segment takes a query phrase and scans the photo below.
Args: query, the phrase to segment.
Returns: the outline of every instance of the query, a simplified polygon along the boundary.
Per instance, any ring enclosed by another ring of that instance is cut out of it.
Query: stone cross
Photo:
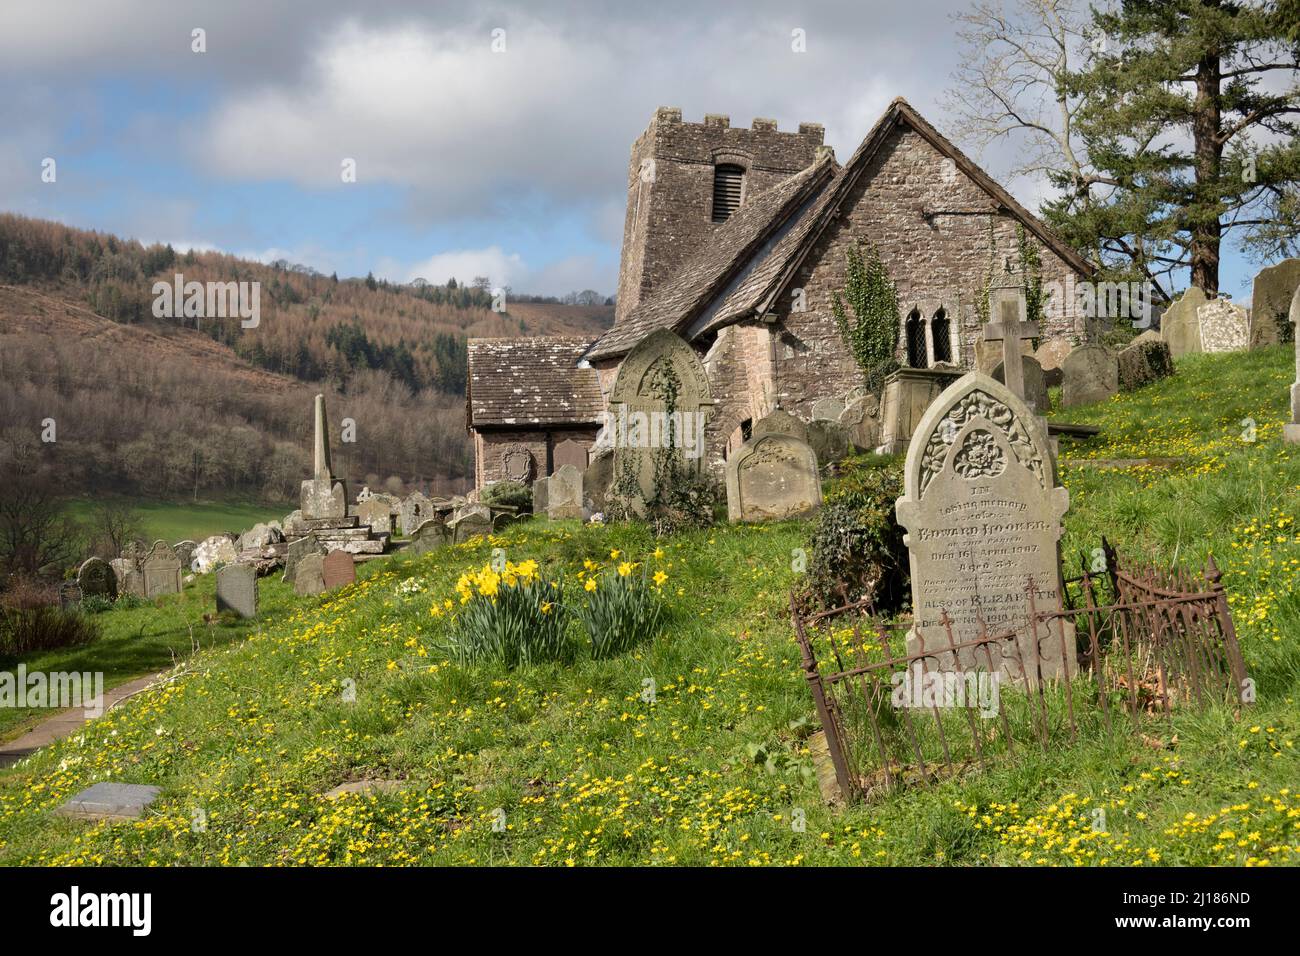
[[[1021,340],[1035,338],[1039,335],[1036,323],[1026,321],[1027,306],[1022,288],[1011,272],[1010,259],[1005,262],[1003,274],[994,284],[990,291],[989,301],[990,319],[983,331],[985,341],[1003,341],[1003,364],[1005,384],[1020,400],[1025,398],[1022,362]]]
[[[324,396],[319,393],[315,398],[314,433],[314,479],[329,481],[332,477],[328,428]]]

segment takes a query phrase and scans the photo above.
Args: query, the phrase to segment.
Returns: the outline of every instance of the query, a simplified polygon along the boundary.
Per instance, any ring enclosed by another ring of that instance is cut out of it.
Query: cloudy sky
[[[658,105],[681,107],[687,121],[726,112],[735,126],[768,116],[790,131],[801,121],[820,122],[843,161],[894,96],[905,96],[943,131],[951,127],[940,103],[957,55],[950,13],[967,5],[957,0],[703,3],[660,0],[617,8],[605,1],[478,3],[228,0],[204,4],[182,0],[4,0],[0,22],[0,209],[182,247],[213,248],[267,261],[281,257],[343,276],[373,273],[398,281],[483,275],[519,290],[553,295],[584,287],[612,293],[617,272],[629,148]],[[1243,298],[1253,266],[1228,253],[1223,288]],[[1021,201],[1036,207],[1043,183],[1008,182]],[[995,175],[1004,176],[1009,156],[979,156]],[[41,182],[42,161],[56,160],[56,182]],[[343,161],[355,161],[356,182],[342,182]],[[805,31],[806,52],[791,50],[795,29]],[[203,29],[207,52],[194,52],[193,30]]]

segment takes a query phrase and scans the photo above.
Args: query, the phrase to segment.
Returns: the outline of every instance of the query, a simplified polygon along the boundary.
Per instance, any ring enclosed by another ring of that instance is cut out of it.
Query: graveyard
[[[239,865],[1284,865],[1296,862],[1299,606],[1293,585],[1300,558],[1293,504],[1300,489],[1300,459],[1281,433],[1296,362],[1290,345],[1181,358],[1175,375],[1070,411],[1070,421],[1100,426],[1097,436],[1059,438],[1060,482],[1070,495],[1060,544],[1066,575],[1076,573],[1104,536],[1119,552],[1164,566],[1219,564],[1244,662],[1258,689],[1250,705],[1177,706],[1169,716],[1146,712],[1134,733],[1085,728],[1070,745],[1024,746],[974,769],[845,803],[826,801],[826,763],[813,740],[819,724],[791,628],[790,593],[801,585],[790,555],[808,546],[813,517],[727,522],[657,537],[646,523],[531,517],[357,563],[354,581],[300,593],[277,572],[257,579],[255,617],[204,614],[218,607],[219,570],[131,609],[100,614],[116,631],[192,637],[199,646],[159,686],[0,773],[0,864]],[[602,660],[592,653],[522,667],[460,660],[446,651],[447,617],[497,551],[563,585],[566,602],[619,581],[621,566],[643,575],[663,605],[665,625],[654,639]],[[95,782],[111,781],[160,788],[141,817],[123,821],[52,812]],[[328,462],[310,481],[314,501],[329,476]],[[1260,423],[1250,442],[1242,437],[1246,417]],[[838,496],[834,476],[823,484],[826,503]]]

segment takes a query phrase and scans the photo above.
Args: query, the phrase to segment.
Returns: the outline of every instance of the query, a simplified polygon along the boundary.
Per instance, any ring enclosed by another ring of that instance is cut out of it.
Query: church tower
[[[616,323],[622,321],[642,299],[672,275],[746,200],[812,164],[825,135],[821,124],[801,123],[797,133],[778,131],[776,121],[756,118],[749,129],[731,128],[727,115],[707,114],[702,123],[683,123],[680,109],[660,107],[632,148],[629,168],[628,193],[617,296]]]

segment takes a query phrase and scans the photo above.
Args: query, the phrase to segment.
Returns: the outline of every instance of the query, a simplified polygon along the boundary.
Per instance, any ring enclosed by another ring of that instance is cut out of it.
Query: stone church
[[[1016,257],[1021,234],[1038,247],[1043,283],[1088,279],[1094,268],[901,99],[895,99],[843,166],[823,142],[823,126],[803,122],[796,132],[779,131],[774,121],[756,118],[749,129],[731,127],[727,116],[706,115],[702,123],[684,122],[680,110],[660,108],[632,147],[615,323],[594,342],[568,338],[473,339],[468,346],[467,424],[475,445],[476,487],[507,477],[522,481],[551,474],[562,463],[578,463],[598,440],[623,362],[649,337],[666,329],[688,343],[708,381],[705,463],[719,474],[728,456],[748,438],[751,424],[778,408],[806,419],[817,400],[847,394],[862,378],[832,314],[833,296],[843,290],[847,249],[863,239],[874,244],[899,294],[898,360],[904,368],[974,368],[981,323],[976,305],[986,293],[993,264]],[[1041,336],[1084,336],[1083,317],[1068,300],[1044,321]]]

